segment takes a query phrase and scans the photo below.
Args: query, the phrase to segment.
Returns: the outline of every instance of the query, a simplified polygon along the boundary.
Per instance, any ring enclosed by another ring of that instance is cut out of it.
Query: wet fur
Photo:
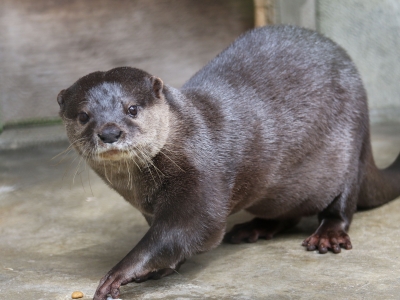
[[[399,159],[386,171],[377,170],[373,161],[370,142],[367,96],[355,66],[344,50],[332,41],[312,31],[289,26],[272,26],[253,30],[238,38],[234,43],[197,73],[179,90],[163,84],[160,80],[138,69],[122,68],[87,75],[59,94],[60,114],[64,120],[69,138],[79,152],[106,183],[142,212],[150,226],[149,231],[133,250],[102,279],[94,299],[104,299],[107,293],[117,297],[119,285],[164,276],[193,254],[210,250],[218,245],[224,236],[227,216],[244,208],[259,218],[238,227],[226,236],[230,242],[253,241],[260,237],[270,238],[278,232],[296,224],[301,217],[319,213],[320,226],[304,245],[309,250],[340,252],[340,246],[350,250],[351,246],[347,231],[357,206],[376,207],[400,195]],[[125,136],[114,145],[102,145],[94,132],[111,123],[120,127]],[[100,160],[97,155],[107,147],[127,149],[127,154],[118,160]],[[129,119],[125,114],[130,103],[138,103],[141,109],[136,120]],[[80,110],[89,111],[93,119],[83,127],[76,119]]]

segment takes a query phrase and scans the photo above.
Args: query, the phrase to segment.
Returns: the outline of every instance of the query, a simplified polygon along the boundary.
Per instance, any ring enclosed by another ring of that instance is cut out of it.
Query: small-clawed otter
[[[60,115],[63,119],[71,143],[103,180],[143,213],[150,227],[140,243],[100,281],[94,299],[104,299],[108,293],[116,299],[121,285],[169,275],[189,256],[215,248],[223,240],[227,216],[244,208],[257,217],[253,221],[236,226],[224,236],[230,243],[255,242],[259,237],[268,238],[295,224],[304,216],[318,214],[320,225],[303,244],[308,250],[340,252],[341,248],[352,249],[347,231],[357,207],[370,208],[386,203],[400,195],[400,155],[388,169],[380,170],[375,166],[371,150],[366,92],[353,62],[340,46],[315,32],[291,26],[272,26],[252,30],[243,35],[196,74],[179,90],[166,85],[158,78],[138,69],[123,67],[87,75],[59,94]]]

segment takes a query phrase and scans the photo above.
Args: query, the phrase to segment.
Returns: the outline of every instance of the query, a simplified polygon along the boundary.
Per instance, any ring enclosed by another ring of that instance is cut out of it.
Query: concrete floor
[[[73,291],[80,290],[86,295],[84,299],[91,299],[99,279],[133,247],[147,230],[147,225],[141,214],[108,187],[92,172],[87,170],[73,152],[50,159],[67,148],[62,129],[57,127],[5,131],[0,138],[0,299],[69,299]],[[324,255],[306,251],[300,245],[303,239],[313,232],[317,224],[315,218],[304,219],[296,228],[269,241],[260,241],[255,244],[230,245],[224,244],[210,252],[191,258],[183,265],[178,274],[160,280],[128,285],[122,288],[121,299],[306,299],[400,299],[400,203],[399,199],[380,208],[356,214],[350,231],[354,249],[337,255],[330,253]],[[389,164],[400,150],[400,123],[374,125],[373,130],[373,146],[378,165],[383,167]],[[231,217],[229,226],[249,219],[249,215],[240,213]],[[45,141],[38,146],[37,140]]]

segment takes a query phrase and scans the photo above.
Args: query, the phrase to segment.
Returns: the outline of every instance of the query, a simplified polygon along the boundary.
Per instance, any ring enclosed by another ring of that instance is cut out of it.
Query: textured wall
[[[253,26],[253,5],[251,0],[127,0],[0,0],[0,107],[2,111],[2,122],[18,121],[28,119],[53,117],[57,115],[58,107],[55,100],[58,92],[89,72],[127,65],[141,68],[162,78],[165,82],[178,87],[239,35]]]
[[[295,25],[315,30],[316,28],[316,0],[275,0],[275,23],[278,23]]]
[[[372,120],[387,119],[400,121],[400,0],[318,0],[318,26],[320,31],[344,47],[356,63],[360,72],[367,90],[368,94]]]

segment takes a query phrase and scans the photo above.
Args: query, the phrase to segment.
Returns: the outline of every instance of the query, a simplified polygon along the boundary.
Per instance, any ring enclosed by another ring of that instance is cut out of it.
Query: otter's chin
[[[116,161],[120,160],[130,158],[129,152],[127,151],[116,149],[111,149],[113,150],[109,150],[98,153],[97,157],[99,161],[100,160]]]

